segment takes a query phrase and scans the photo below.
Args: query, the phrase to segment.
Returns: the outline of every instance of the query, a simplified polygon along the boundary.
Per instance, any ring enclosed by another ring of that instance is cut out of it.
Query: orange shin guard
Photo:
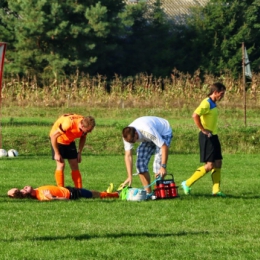
[[[79,170],[73,170],[71,173],[74,184],[75,187],[78,188],[82,188],[82,180],[81,175]]]
[[[55,173],[55,178],[57,186],[64,187],[64,174],[62,170],[56,170]]]
[[[100,192],[100,198],[119,198],[119,194],[116,192],[109,193],[105,192]]]

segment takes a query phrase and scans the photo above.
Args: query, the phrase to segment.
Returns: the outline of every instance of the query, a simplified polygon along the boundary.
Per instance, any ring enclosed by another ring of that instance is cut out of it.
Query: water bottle
[[[177,192],[175,183],[173,181],[172,184],[171,182],[169,186],[170,188],[169,192],[170,190],[170,197],[176,197],[177,196]]]
[[[161,182],[160,180],[159,185],[159,190],[160,198],[165,198],[166,197],[165,188],[162,180]]]

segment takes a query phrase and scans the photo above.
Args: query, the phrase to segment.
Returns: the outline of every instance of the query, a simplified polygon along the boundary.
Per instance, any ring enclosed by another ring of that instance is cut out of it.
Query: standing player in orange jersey
[[[91,116],[83,117],[85,116],[74,114],[64,114],[55,122],[49,134],[51,142],[52,150],[52,157],[56,162],[55,178],[57,186],[64,187],[64,175],[65,163],[64,159],[68,160],[71,170],[72,179],[76,188],[82,188],[82,178],[79,169],[79,165],[78,165],[81,161],[81,154],[85,144],[86,140],[87,134],[91,132],[95,126],[95,119]],[[78,150],[77,150],[75,142],[75,138],[80,138]]]

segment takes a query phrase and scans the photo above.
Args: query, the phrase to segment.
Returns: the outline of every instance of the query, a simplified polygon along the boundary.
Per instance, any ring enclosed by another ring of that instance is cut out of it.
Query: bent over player
[[[71,174],[74,184],[75,188],[82,188],[82,179],[78,164],[81,162],[81,154],[85,144],[86,140],[87,134],[91,132],[95,126],[95,119],[91,116],[84,117],[80,115],[74,114],[64,114],[55,122],[49,134],[51,142],[52,148],[52,157],[56,162],[55,179],[58,186],[64,187],[64,175],[65,163],[64,159],[68,160],[71,170]],[[75,138],[80,138],[78,150],[77,150],[75,142]]]
[[[168,152],[171,141],[173,136],[172,133],[172,128],[167,120],[159,117],[151,116],[146,116],[135,119],[129,126],[124,128],[122,132],[125,152],[125,163],[128,177],[123,184],[124,186],[126,184],[131,185],[132,181],[133,167],[133,158],[132,151],[134,142],[141,142],[137,150],[137,156],[136,167],[141,181],[144,187],[148,186],[150,183],[150,175],[148,171],[148,164],[152,155],[155,154],[153,166],[153,170],[156,177],[161,176],[162,178],[166,175],[166,171],[168,156]],[[151,190],[151,186],[146,188],[148,195],[152,195]]]

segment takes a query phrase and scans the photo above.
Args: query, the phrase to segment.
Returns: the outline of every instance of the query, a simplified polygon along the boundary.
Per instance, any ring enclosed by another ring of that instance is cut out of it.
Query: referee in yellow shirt
[[[187,196],[191,191],[191,186],[208,172],[211,171],[212,180],[213,184],[212,191],[212,195],[215,196],[225,197],[225,194],[220,191],[221,168],[222,164],[222,156],[221,147],[217,133],[218,133],[217,128],[218,111],[217,107],[216,102],[221,100],[224,96],[226,89],[226,87],[221,83],[218,82],[211,85],[209,94],[207,98],[205,98],[195,110],[192,116],[195,123],[199,130],[200,161],[206,164],[197,169],[190,178],[189,178],[181,184],[184,192]]]

